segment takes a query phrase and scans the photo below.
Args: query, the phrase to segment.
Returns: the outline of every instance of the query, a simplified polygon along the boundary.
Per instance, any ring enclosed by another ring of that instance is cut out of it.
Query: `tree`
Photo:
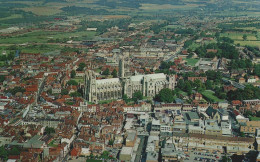
[[[72,70],[71,73],[71,78],[75,78],[76,74],[75,70]]]
[[[109,157],[109,152],[108,151],[104,151],[101,155],[100,157],[103,159],[108,159]]]
[[[189,81],[185,81],[184,85],[185,83],[184,91],[188,92],[188,93],[192,91],[192,85]]]
[[[243,36],[243,41],[247,40],[247,35],[245,33]]]
[[[173,102],[174,98],[174,93],[171,89],[165,88],[161,90],[158,95],[155,96],[155,100],[160,102],[164,102],[169,103]]]
[[[254,69],[254,74],[258,76],[259,78],[260,76],[260,64],[257,64]]]
[[[245,137],[245,133],[244,132],[240,132],[240,136],[243,137]]]
[[[55,129],[51,127],[46,127],[44,131],[46,134],[50,134],[55,133]]]
[[[114,142],[115,141],[111,139],[110,141],[109,139],[108,145],[109,145],[113,146]]]
[[[134,102],[138,102],[136,101],[141,100],[143,99],[143,95],[142,95],[141,91],[138,91],[133,93],[133,97],[132,98]]]
[[[160,69],[167,69],[168,70],[171,66],[175,65],[175,63],[170,61],[168,62],[162,61],[160,67]]]
[[[256,114],[257,117],[260,117],[260,112],[259,110]]]
[[[62,89],[61,91],[61,95],[68,95],[68,93],[69,93],[67,89]]]
[[[9,152],[10,155],[19,155],[21,151],[18,147],[14,146]]]
[[[72,97],[81,97],[82,95],[82,94],[78,92],[74,92],[69,95]]]
[[[118,70],[114,69],[111,74],[112,74],[113,78],[117,78],[117,71]]]
[[[24,93],[26,90],[24,88],[20,87],[15,87],[12,89],[10,89],[5,92],[9,92],[13,95],[14,95],[18,92]]]
[[[260,89],[256,87],[255,87],[252,85],[245,85],[247,86],[243,89],[237,89],[233,91],[232,90],[227,93],[228,99],[228,100],[232,101],[233,100],[243,100],[256,99],[260,99]]]
[[[205,84],[207,90],[208,89],[213,89],[212,82],[209,80],[207,80]]]
[[[67,85],[73,85],[77,86],[78,85],[77,81],[73,80],[69,80],[67,83]]]
[[[102,75],[110,75],[110,73],[108,68],[107,68],[103,71]]]
[[[184,80],[182,79],[180,79],[177,84],[177,87],[182,90],[184,90],[185,84],[184,85]]]
[[[0,150],[0,158],[4,159],[6,162],[8,158],[8,152],[3,145],[2,147],[1,145]]]
[[[5,76],[1,75],[0,76],[0,80],[1,84],[5,79]]]
[[[78,68],[77,71],[83,71],[83,70],[86,66],[86,64],[84,63],[80,63]]]
[[[222,157],[222,162],[231,162],[232,161],[229,157],[225,156]]]
[[[221,33],[217,32],[216,31],[215,36],[218,40],[220,36],[220,34]]]

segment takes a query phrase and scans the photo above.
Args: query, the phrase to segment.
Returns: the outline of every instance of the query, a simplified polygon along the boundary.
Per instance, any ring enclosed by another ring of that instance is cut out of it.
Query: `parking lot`
[[[186,158],[185,158],[184,162],[192,162],[196,161],[209,162],[217,162],[221,160],[221,154],[206,153],[198,152],[188,152],[190,153],[186,154]]]

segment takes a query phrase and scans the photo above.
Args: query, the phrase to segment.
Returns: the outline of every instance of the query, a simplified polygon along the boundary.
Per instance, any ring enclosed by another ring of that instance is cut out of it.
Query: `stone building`
[[[122,98],[122,84],[119,78],[104,79],[98,80],[97,80],[94,72],[92,71],[87,71],[86,76],[86,85],[85,94],[88,101],[92,102],[96,102],[100,101],[105,100],[117,99]]]
[[[176,82],[175,75],[166,75],[162,73],[142,75],[128,76],[126,68],[125,70],[124,60],[120,60],[119,74],[120,78],[101,79],[101,80],[96,79],[96,75],[95,72],[90,70],[86,72],[85,83],[86,81],[86,88],[84,89],[84,93],[87,100],[91,102],[96,102],[104,100],[121,99],[124,94],[128,97],[132,98],[133,93],[140,91],[142,92],[143,96],[149,97],[153,97],[158,94],[161,89],[165,88],[174,89]]]
[[[124,87],[124,95],[125,93],[128,97],[132,98],[132,94],[138,91],[141,91],[143,95],[149,97],[153,97],[157,94],[158,94],[161,89],[165,88],[174,89],[175,85],[175,76],[173,75],[166,76],[166,75],[162,73],[157,73],[159,74],[154,74],[140,75],[132,76],[126,79],[125,78]]]

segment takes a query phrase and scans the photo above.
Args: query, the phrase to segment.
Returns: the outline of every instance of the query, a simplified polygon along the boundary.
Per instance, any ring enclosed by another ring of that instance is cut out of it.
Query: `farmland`
[[[77,40],[92,39],[95,35],[96,33],[91,31],[73,32],[62,32],[44,31],[36,31],[32,32],[16,36],[7,38],[0,38],[0,44],[14,44],[33,43],[47,43],[47,41],[52,39],[53,40],[59,39],[61,40],[66,38],[70,39],[73,37],[79,39]]]
[[[59,8],[61,7],[49,7],[45,6],[43,7],[36,7],[24,8],[22,9],[26,12],[31,12],[36,15],[41,16],[45,16],[54,15],[58,13],[62,12]]]
[[[226,32],[221,34],[222,37],[228,37],[232,39],[233,41],[234,39],[235,44],[240,44],[242,46],[247,46],[245,45],[251,46],[255,46],[260,47],[260,38],[259,29],[253,28],[241,28],[244,30],[251,30],[249,31],[253,32],[256,34],[245,32]],[[243,39],[243,36],[246,35],[246,40]],[[254,32],[258,32],[256,33]]]

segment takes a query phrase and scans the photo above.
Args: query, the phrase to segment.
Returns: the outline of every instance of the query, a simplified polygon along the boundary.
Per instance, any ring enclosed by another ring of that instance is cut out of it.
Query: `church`
[[[132,96],[135,92],[140,91],[142,92],[143,96],[149,97],[153,97],[158,94],[161,89],[165,88],[174,89],[176,82],[175,75],[165,75],[164,73],[160,73],[143,75],[125,76],[124,59],[119,61],[119,78],[113,78],[97,80],[95,72],[91,70],[86,71],[85,80],[86,88],[85,86],[84,92],[86,99],[90,102],[96,103],[99,101],[108,100],[121,99],[125,95],[130,98],[132,98]]]

